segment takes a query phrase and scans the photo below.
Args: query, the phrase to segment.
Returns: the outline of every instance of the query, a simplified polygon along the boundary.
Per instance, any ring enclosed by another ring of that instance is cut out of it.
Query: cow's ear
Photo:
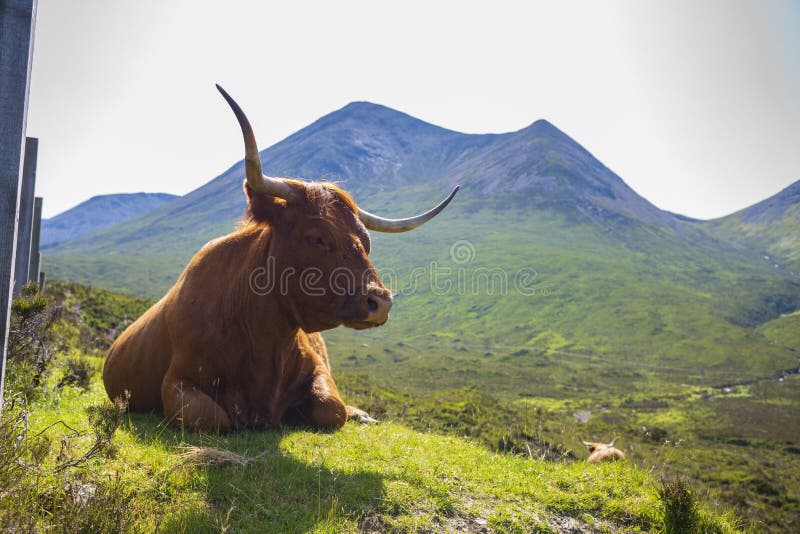
[[[248,203],[245,219],[269,223],[274,226],[280,226],[286,213],[286,201],[275,197],[254,191],[249,184],[245,180],[243,187]]]

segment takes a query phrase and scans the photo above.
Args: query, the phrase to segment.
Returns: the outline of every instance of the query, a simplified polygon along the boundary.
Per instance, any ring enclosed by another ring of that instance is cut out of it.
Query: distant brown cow
[[[595,442],[588,442],[584,440],[580,441],[588,447],[589,453],[587,460],[588,463],[599,463],[603,461],[609,461],[624,460],[625,456],[624,452],[614,447],[617,437],[611,442],[607,444]]]
[[[370,239],[367,229],[384,232],[404,232],[421,225],[437,215],[455,195],[458,186],[436,208],[412,218],[395,220],[383,219],[358,208],[351,196],[333,184],[263,176],[255,138],[247,118],[230,96],[217,86],[237,117],[244,135],[246,178],[244,190],[248,203],[245,217],[237,231],[208,243],[193,257],[174,286],[119,337],[109,350],[103,371],[104,386],[111,399],[129,391],[132,411],[162,411],[169,421],[200,431],[226,431],[241,427],[266,427],[280,425],[289,414],[319,428],[336,429],[350,417],[365,422],[373,421],[366,412],[344,404],[333,380],[325,345],[319,332],[342,325],[357,329],[380,326],[387,321],[393,296],[383,285],[369,259]]]

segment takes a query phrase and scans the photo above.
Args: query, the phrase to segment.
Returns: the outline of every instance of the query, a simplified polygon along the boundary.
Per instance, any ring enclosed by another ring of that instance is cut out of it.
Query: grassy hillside
[[[786,347],[800,354],[800,312],[793,312],[763,324],[757,330],[772,343],[784,347]]]
[[[472,532],[655,531],[687,525],[670,520],[686,502],[693,503],[693,520],[703,532],[736,532],[741,524],[730,514],[671,484],[665,485],[635,462],[599,465],[492,452],[479,443],[453,436],[417,431],[389,420],[375,426],[346,425],[342,430],[330,433],[291,427],[214,436],[189,433],[170,426],[157,415],[125,414],[118,420],[114,410],[94,408],[108,403],[97,373],[103,358],[82,354],[84,380],[67,382],[62,378],[74,368],[59,358],[32,403],[8,403],[0,423],[0,481],[9,491],[0,492],[0,522],[4,529],[103,532],[257,532],[266,529],[284,532],[393,532],[468,531]],[[54,332],[71,358],[94,347],[75,334],[90,324],[121,324],[142,302],[70,284],[54,284],[58,301],[73,310],[60,316]],[[99,428],[112,438],[93,453]],[[76,307],[78,294],[87,305]]]
[[[130,415],[117,437],[117,457],[91,466],[86,476],[120,476],[119,482],[131,496],[130,507],[136,511],[130,530],[175,532],[260,531],[267,525],[280,532],[329,532],[450,530],[555,531],[563,524],[589,525],[612,530],[650,530],[661,523],[655,480],[643,470],[625,464],[592,466],[582,463],[555,463],[495,454],[465,440],[412,431],[402,425],[389,423],[366,427],[349,424],[341,431],[329,434],[299,429],[239,433],[224,437],[200,436],[167,427],[155,416]],[[33,411],[32,428],[38,430],[58,421],[80,428],[85,406],[100,401],[104,394],[96,382],[89,393],[66,391],[55,401]],[[203,446],[230,451],[253,460],[246,465],[219,466],[195,465],[181,457],[188,446]],[[706,513],[707,522],[722,531],[732,528],[727,519]]]
[[[711,376],[694,377],[704,384],[690,385],[672,380],[670,371],[651,366],[631,366],[565,351],[500,351],[497,347],[481,352],[458,345],[423,348],[413,342],[337,330],[327,335],[336,380],[347,402],[363,407],[382,420],[398,422],[405,437],[428,433],[467,437],[476,449],[544,459],[541,466],[567,462],[563,476],[579,476],[572,472],[587,454],[579,440],[609,440],[616,435],[631,464],[649,471],[647,485],[660,478],[689,477],[704,499],[719,506],[731,506],[757,531],[783,532],[800,522],[800,457],[797,453],[800,436],[798,426],[785,423],[800,418],[800,375],[775,376],[727,388],[711,385]],[[85,325],[120,325],[149,302],[72,284],[51,283],[52,294],[80,314],[70,316],[82,329],[93,331]],[[203,439],[161,426],[159,417],[132,415],[131,442],[142,458],[156,454],[147,447],[156,445],[177,457],[181,440],[227,448],[249,457],[263,452],[263,434],[257,433],[230,440]],[[103,391],[94,378],[89,395],[73,392],[72,404],[63,404],[64,391],[42,405],[42,425],[70,413],[76,425],[82,416],[80,406],[100,401]],[[770,341],[795,332],[788,316],[769,323]],[[103,326],[96,335],[69,335],[69,328],[59,334],[75,343],[95,339],[106,339]],[[103,347],[92,342],[81,350],[100,355]],[[300,436],[316,444],[315,434],[297,430]],[[213,521],[220,521],[223,510],[214,504]],[[353,427],[360,439],[373,430]],[[347,445],[334,439],[330,450]],[[442,443],[429,442],[434,451],[442,449]],[[397,525],[407,525],[407,510]],[[563,507],[554,516],[570,516]],[[100,357],[92,359],[95,369],[101,365]],[[385,461],[394,458],[381,449]],[[543,483],[563,485],[542,477]],[[377,441],[386,440],[385,434],[375,435]],[[588,511],[594,519],[604,516]]]
[[[744,246],[756,247],[771,264],[790,269],[800,273],[800,180],[761,202],[728,216],[706,223],[705,227],[710,231],[728,240],[739,243]]]
[[[797,349],[775,338],[766,325],[789,336],[793,329],[778,318],[793,307],[798,291],[792,279],[753,253],[706,238],[688,242],[675,232],[619,225],[603,227],[575,212],[546,205],[511,203],[509,208],[466,198],[424,229],[402,235],[374,235],[373,261],[397,294],[390,322],[379,330],[356,332],[340,329],[325,333],[338,378],[346,394],[378,415],[402,422],[419,431],[431,430],[467,436],[494,450],[571,452],[580,458],[586,453],[579,440],[619,438],[632,460],[666,475],[677,473],[690,477],[713,501],[734,506],[742,517],[755,521],[761,530],[780,532],[799,522],[800,481],[788,474],[800,472],[796,451],[800,438],[787,423],[799,417],[796,380],[777,382],[781,372],[799,367]],[[475,292],[470,283],[478,269],[497,267],[508,276],[509,291],[490,290],[484,278]],[[536,272],[527,294],[514,288],[515,275],[524,268]],[[431,288],[432,262],[451,273],[438,281],[446,290]],[[450,254],[455,244],[463,242],[471,261],[459,264]],[[425,272],[413,289],[409,283],[416,267]],[[573,413],[591,412],[589,423],[581,424]],[[139,280],[124,287],[146,288],[151,281]],[[408,205],[395,205],[393,214],[411,211]],[[459,271],[470,284],[458,291]],[[117,271],[109,264],[109,276],[131,271]],[[737,384],[732,393],[723,393],[723,387]]]

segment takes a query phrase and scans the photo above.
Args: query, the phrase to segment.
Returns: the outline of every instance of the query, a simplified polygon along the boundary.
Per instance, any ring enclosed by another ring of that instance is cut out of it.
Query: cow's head
[[[582,444],[588,448],[588,452],[591,454],[599,450],[613,447],[615,442],[617,438],[615,438],[609,443],[591,442],[581,439]]]
[[[246,177],[244,188],[248,201],[247,220],[268,225],[270,233],[269,249],[264,256],[266,275],[270,277],[270,291],[279,291],[286,309],[300,327],[310,332],[333,328],[340,325],[360,329],[380,326],[387,321],[392,302],[391,292],[383,285],[368,256],[371,244],[367,230],[386,232],[405,232],[423,224],[443,210],[457,192],[458,186],[439,205],[425,213],[406,219],[384,219],[359,208],[349,194],[332,183],[307,182],[295,179],[267,177],[263,174],[255,137],[249,122],[239,106],[221,87],[217,86],[237,117],[244,136]]]
[[[624,452],[614,447],[617,438],[614,438],[610,443],[590,442],[581,439],[581,441],[588,449],[589,455],[586,462],[593,463],[598,463],[604,461],[624,460],[625,456]]]

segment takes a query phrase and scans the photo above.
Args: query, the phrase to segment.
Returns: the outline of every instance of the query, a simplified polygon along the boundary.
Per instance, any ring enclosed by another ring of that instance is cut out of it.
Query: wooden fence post
[[[32,230],[34,206],[36,174],[36,167],[38,155],[38,139],[26,137],[23,165],[23,171],[20,189],[16,254],[14,274],[14,288],[12,297],[18,295],[22,288],[29,280],[29,271],[33,254],[37,251],[32,248]]]
[[[39,277],[41,257],[39,250],[40,244],[41,222],[42,207],[43,201],[42,197],[35,197],[34,202],[33,217],[31,237],[30,266],[27,280],[38,283]],[[40,291],[43,291],[43,287],[39,283]]]
[[[15,260],[16,239],[20,194],[21,168],[24,152],[30,72],[33,50],[33,41],[36,10],[36,0],[0,0],[0,332],[2,348],[2,365],[0,369],[0,411],[2,408],[9,323]]]

